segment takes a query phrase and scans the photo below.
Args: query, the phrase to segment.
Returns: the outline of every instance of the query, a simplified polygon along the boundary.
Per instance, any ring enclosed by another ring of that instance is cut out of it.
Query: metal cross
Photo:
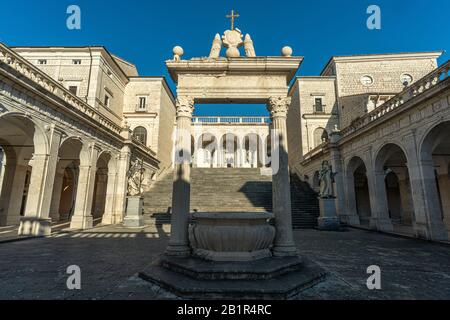
[[[237,18],[241,16],[236,12],[235,14],[234,10],[232,10],[230,15],[228,15],[225,17],[231,19],[231,30],[234,30],[234,22],[235,18]]]

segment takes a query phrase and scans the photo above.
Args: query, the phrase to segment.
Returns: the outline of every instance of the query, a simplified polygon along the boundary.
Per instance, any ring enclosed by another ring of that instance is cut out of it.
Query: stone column
[[[330,133],[330,158],[332,169],[336,174],[334,180],[335,178],[335,190],[334,190],[336,198],[336,207],[338,216],[343,222],[348,223],[350,213],[346,211],[345,206],[345,198],[344,179],[344,175],[342,163],[338,142],[341,137],[340,131],[335,130]]]
[[[357,212],[356,201],[354,174],[353,172],[346,172],[346,185],[345,183],[346,194],[345,199],[346,197],[346,215],[343,222],[348,223],[346,224],[351,225],[360,226],[360,220]]]
[[[440,194],[440,196],[442,204],[442,212],[444,220],[444,224],[446,225],[447,229],[450,229],[450,179],[449,174],[447,171],[447,166],[442,170],[438,171],[438,182]]]
[[[172,201],[171,232],[171,237],[166,252],[167,255],[178,256],[190,256],[190,251],[188,237],[188,225],[190,209],[190,164],[191,140],[190,136],[192,115],[194,110],[194,99],[189,97],[179,97],[176,104],[177,112],[177,126],[175,151],[175,164],[173,188]]]
[[[20,221],[20,212],[26,176],[27,168],[28,165],[26,161],[17,162],[16,157],[11,157],[3,167],[3,175],[0,199],[0,226],[11,225],[17,225]],[[9,153],[14,154],[14,150]]]
[[[273,211],[275,218],[276,235],[274,243],[273,252],[274,256],[293,256],[297,255],[296,247],[293,238],[291,204],[290,181],[288,163],[288,152],[286,120],[291,98],[287,97],[269,98],[268,110],[269,110],[273,124],[274,135],[277,140],[272,143],[272,162],[273,182],[272,186],[273,190]]]
[[[64,175],[64,168],[58,168],[57,173],[56,171],[55,178],[53,188],[53,192],[51,204],[50,209],[50,217],[52,220],[52,222],[59,221],[60,217],[59,211],[61,195],[63,185]]]
[[[413,133],[404,138],[407,154],[407,163],[411,186],[411,192],[413,201],[415,218],[414,229],[417,237],[430,240],[443,241],[448,241],[448,233],[442,220],[442,216],[436,182],[433,162],[430,154],[428,159],[420,159],[418,149],[416,145],[416,141],[415,134]]]
[[[6,156],[4,153],[3,149],[0,146],[0,195],[1,195],[3,183],[3,179],[6,162]]]
[[[99,151],[98,147],[93,143],[87,145],[83,145],[81,152],[80,159],[79,174],[75,204],[75,209],[71,220],[70,227],[72,229],[88,229],[93,227],[92,204],[93,204],[96,173],[97,169],[97,162]]]
[[[372,169],[368,174],[369,191],[370,195],[371,207],[372,215],[370,221],[370,227],[379,231],[389,232],[393,232],[393,226],[389,216],[389,210],[386,191],[385,182],[386,173],[383,171],[377,171]]]
[[[28,164],[24,161],[19,163],[7,163],[5,167],[2,197],[0,200],[1,211],[3,208],[2,217],[2,224],[7,225],[19,225],[21,216],[20,215],[24,192],[26,176],[28,168]]]
[[[127,145],[122,148],[117,164],[117,171],[116,182],[117,184],[115,193],[114,208],[114,223],[121,223],[126,215],[125,211],[126,209],[126,199],[128,192],[128,182],[127,173],[129,169],[130,165],[131,153],[130,147]],[[125,130],[125,135],[129,135],[131,139],[131,131],[127,133]]]
[[[402,223],[407,224],[412,224],[413,220],[414,210],[412,205],[411,192],[410,183],[409,179],[406,178],[408,177],[401,177],[401,179],[399,179],[399,187],[401,206],[401,215]]]
[[[105,205],[105,210],[102,219],[102,224],[107,225],[116,224],[114,212],[115,198],[116,189],[117,183],[116,185],[117,179],[117,174],[115,170],[111,173],[109,169],[108,174],[107,185]]]
[[[32,170],[26,205],[25,216],[21,218],[19,230],[19,235],[36,235],[34,236],[49,235],[51,232],[51,221],[49,214],[58,159],[58,155],[61,138],[61,133],[53,125],[49,128],[48,137],[48,149],[46,154],[34,154],[31,162],[32,166]],[[37,132],[34,134],[41,134]]]
[[[386,175],[384,171],[377,171],[370,151],[368,151],[366,155],[367,174],[369,193],[371,210],[370,227],[376,230],[386,232],[393,232],[393,226],[389,216],[387,197],[385,185],[385,177]]]

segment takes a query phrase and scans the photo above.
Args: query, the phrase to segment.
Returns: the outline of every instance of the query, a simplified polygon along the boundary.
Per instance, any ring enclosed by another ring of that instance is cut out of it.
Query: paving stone
[[[161,231],[154,239],[146,236],[154,231],[147,229],[134,233],[127,229],[115,227],[102,227],[84,233],[93,233],[98,235],[92,238],[52,237],[0,244],[0,299],[133,299],[178,299],[161,288],[143,283],[136,275],[150,265],[164,251],[170,235]],[[450,299],[450,246],[412,239],[402,238],[360,230],[350,229],[346,232],[331,232],[312,230],[299,230],[294,232],[295,238],[299,252],[328,271],[329,275],[325,281],[299,294],[296,299]],[[72,291],[67,289],[66,284],[67,277],[66,270],[69,265],[77,265],[81,267],[82,290]],[[366,268],[371,265],[378,265],[381,269],[382,290],[367,290],[366,283],[368,276]],[[105,233],[118,234],[128,234],[126,238],[108,238],[97,236]]]

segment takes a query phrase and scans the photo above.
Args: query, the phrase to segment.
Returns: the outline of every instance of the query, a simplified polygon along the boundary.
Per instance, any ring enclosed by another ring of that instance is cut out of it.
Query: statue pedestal
[[[336,207],[335,198],[323,198],[319,197],[320,215],[318,219],[318,226],[319,230],[335,231],[340,229],[340,224],[339,219],[337,215]]]
[[[143,197],[139,196],[128,196],[127,199],[127,203],[126,216],[123,221],[123,226],[131,228],[139,228],[144,226],[143,209]]]

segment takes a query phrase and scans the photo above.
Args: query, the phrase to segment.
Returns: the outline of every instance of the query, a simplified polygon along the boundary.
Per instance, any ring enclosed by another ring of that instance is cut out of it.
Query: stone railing
[[[0,43],[0,62],[4,63],[28,79],[32,81],[54,95],[58,97],[74,108],[74,111],[83,113],[94,120],[102,126],[107,128],[120,135],[122,128],[88,104],[73,94],[61,84],[53,79],[42,71],[40,70],[31,63],[10,49],[5,44]]]
[[[361,117],[353,121],[352,124],[342,130],[341,133],[343,137],[347,136],[375,121],[401,106],[411,99],[429,90],[449,77],[450,64],[450,60],[440,67],[409,86],[404,90],[372,111]]]
[[[195,124],[199,123],[204,124],[268,124],[271,122],[269,117],[210,117],[207,116],[203,117],[193,117],[191,121]]]

